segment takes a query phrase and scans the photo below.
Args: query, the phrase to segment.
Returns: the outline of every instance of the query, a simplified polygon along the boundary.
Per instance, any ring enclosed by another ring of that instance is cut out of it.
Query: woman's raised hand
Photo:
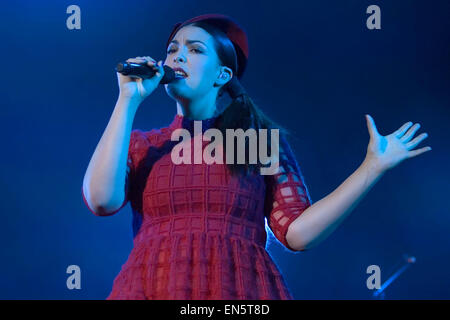
[[[366,119],[370,138],[369,144],[367,149],[366,160],[371,162],[379,171],[383,173],[401,163],[403,160],[411,158],[431,150],[429,146],[414,150],[413,149],[429,135],[427,133],[423,133],[411,140],[416,132],[420,128],[420,124],[416,123],[408,122],[403,125],[396,131],[386,136],[383,136],[378,133],[374,120],[370,115],[366,115]]]
[[[153,69],[157,71],[153,77],[148,79],[144,79],[134,76],[129,76],[116,72],[118,79],[119,88],[120,92],[120,96],[129,99],[136,101],[140,103],[155,90],[160,82],[164,75],[163,61],[162,60],[158,62],[149,56],[141,57],[132,58],[125,60],[128,62],[141,63],[146,62],[148,66],[152,67]]]

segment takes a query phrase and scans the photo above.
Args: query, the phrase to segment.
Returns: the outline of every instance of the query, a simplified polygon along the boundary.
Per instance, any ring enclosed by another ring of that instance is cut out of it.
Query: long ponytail
[[[279,129],[280,136],[285,135],[289,133],[286,129],[273,121],[263,113],[261,109],[256,105],[247,92],[235,76],[226,85],[223,89],[228,91],[232,101],[222,112],[217,118],[216,127],[221,131],[224,138],[224,144],[226,147],[226,129],[241,129],[245,132],[249,129],[255,129],[257,138],[257,154],[259,154],[259,142],[260,138],[259,129],[267,129],[267,151],[271,155],[271,129]],[[245,145],[245,154],[246,164],[238,164],[236,158],[237,154],[236,147],[234,152],[235,158],[233,163],[227,166],[232,174],[242,174],[246,175],[255,173],[264,166],[257,156],[257,163],[253,164],[249,163],[249,142],[246,138]]]

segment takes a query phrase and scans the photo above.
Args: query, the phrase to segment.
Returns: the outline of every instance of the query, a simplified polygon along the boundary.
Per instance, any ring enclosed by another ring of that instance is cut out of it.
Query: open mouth
[[[182,71],[178,70],[176,71],[175,72],[175,77],[178,78],[186,78],[187,76],[187,74]]]

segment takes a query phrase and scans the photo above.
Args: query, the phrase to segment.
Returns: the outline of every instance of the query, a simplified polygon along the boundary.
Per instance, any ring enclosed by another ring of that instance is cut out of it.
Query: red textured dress
[[[285,238],[288,227],[312,202],[299,167],[289,146],[284,139],[280,139],[280,172],[274,175],[253,174],[247,177],[233,177],[225,164],[174,164],[171,159],[171,150],[178,141],[171,141],[171,133],[178,128],[187,129],[193,135],[193,120],[176,114],[170,126],[145,132],[138,129],[132,131],[129,148],[126,199],[118,211],[130,201],[133,215],[134,246],[128,258],[115,279],[112,290],[107,299],[183,299],[206,300],[243,299],[247,300],[276,299],[293,299],[280,271],[266,250],[266,239],[265,218],[277,239],[288,249],[292,251]],[[215,118],[202,120],[202,132],[214,126]],[[209,143],[204,141],[203,148]],[[82,199],[87,204],[84,194]]]

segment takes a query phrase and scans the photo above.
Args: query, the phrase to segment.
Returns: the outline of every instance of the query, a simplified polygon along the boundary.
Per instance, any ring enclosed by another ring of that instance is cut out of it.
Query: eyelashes
[[[176,51],[175,49],[171,49],[167,51],[167,54],[170,54],[174,52],[175,51]],[[193,50],[198,53],[202,53],[202,51],[198,49],[192,48],[194,49],[190,49]]]

